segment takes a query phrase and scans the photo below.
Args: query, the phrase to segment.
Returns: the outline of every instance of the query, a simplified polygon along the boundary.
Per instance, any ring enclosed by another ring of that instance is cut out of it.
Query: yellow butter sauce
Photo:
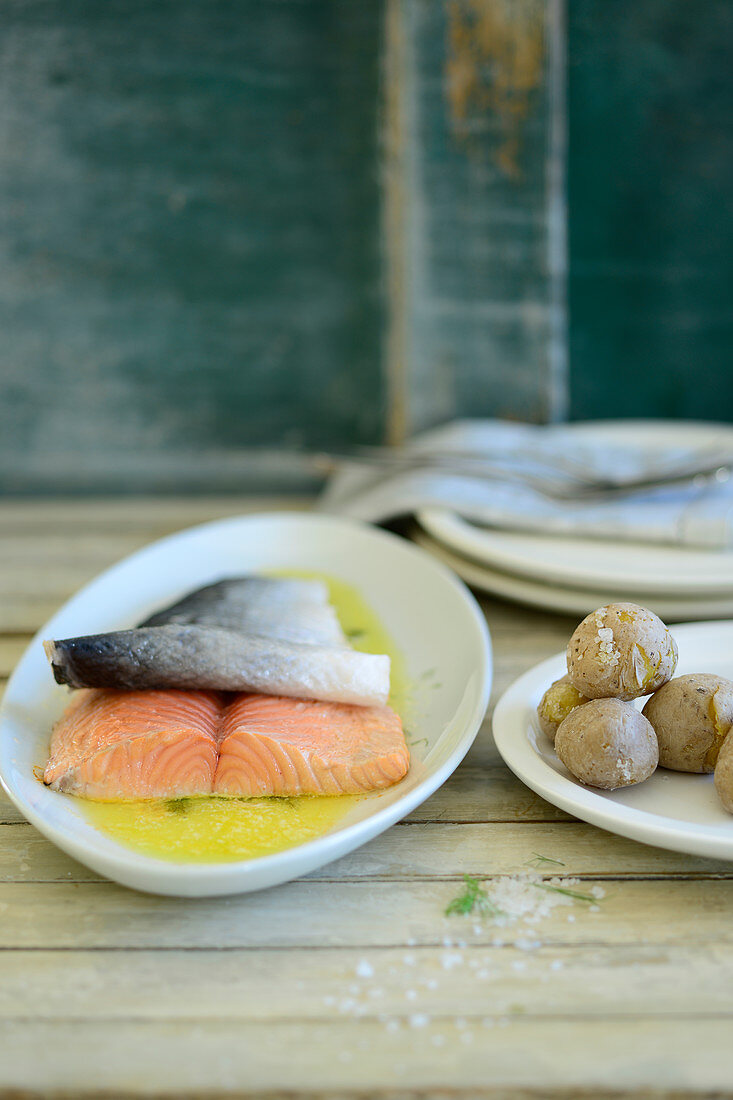
[[[192,862],[228,862],[273,854],[306,842],[328,831],[362,798],[367,796],[303,796],[288,798],[260,798],[244,799],[207,796],[192,798],[109,803],[83,802],[88,818],[98,828],[123,844],[144,854],[175,861]],[[278,575],[320,578],[327,583],[331,601],[353,648],[364,652],[385,653],[391,657],[391,682],[390,705],[404,718],[408,703],[408,683],[403,659],[377,617],[357,590],[344,582],[321,574],[289,571]]]

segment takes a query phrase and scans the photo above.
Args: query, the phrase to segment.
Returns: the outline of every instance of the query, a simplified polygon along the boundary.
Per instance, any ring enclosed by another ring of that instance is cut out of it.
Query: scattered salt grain
[[[457,966],[463,965],[463,955],[456,953],[444,953],[441,957],[441,962],[443,969],[450,970]]]
[[[359,977],[366,978],[372,977],[374,974],[374,968],[367,960],[363,959],[358,964],[356,968],[356,972]]]
[[[520,950],[527,951],[531,951],[535,950],[541,946],[541,942],[537,940],[532,940],[527,938],[519,937],[515,942],[514,946]]]
[[[404,965],[409,966],[414,966],[416,962],[415,956],[411,954],[407,954],[403,956],[403,960]]]
[[[413,1000],[417,999],[417,991],[410,989],[405,992],[405,997],[409,1000]]]
[[[416,1028],[420,1028],[426,1026],[429,1022],[429,1016],[422,1014],[412,1014],[408,1019],[411,1027]]]
[[[562,969],[564,965],[563,961],[559,959],[556,959],[551,962],[550,967],[551,970],[556,971]]]

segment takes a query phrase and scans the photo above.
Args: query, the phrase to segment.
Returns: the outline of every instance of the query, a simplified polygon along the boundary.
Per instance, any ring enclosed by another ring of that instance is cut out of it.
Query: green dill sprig
[[[595,896],[577,891],[567,888],[554,885],[547,883],[532,883],[536,888],[568,896],[574,899],[589,903],[595,903],[599,900]]]
[[[527,865],[533,866],[531,865],[551,864],[559,866],[565,866],[564,862],[537,853],[533,853],[533,858],[527,861]]]
[[[407,744],[412,748],[422,744],[429,745],[429,742],[427,737],[415,740],[408,738]]]
[[[463,892],[450,901],[445,910],[445,915],[467,915],[475,911],[493,916],[504,916],[503,912],[490,898],[477,879],[467,874],[463,875],[465,886]]]
[[[179,797],[179,798],[167,800],[165,803],[165,808],[170,812],[178,814],[184,814],[188,812],[191,803],[191,799],[187,797]]]

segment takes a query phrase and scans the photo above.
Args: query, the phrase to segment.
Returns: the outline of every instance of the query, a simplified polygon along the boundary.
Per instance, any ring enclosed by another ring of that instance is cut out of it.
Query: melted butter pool
[[[276,853],[309,841],[329,831],[356,803],[366,797],[379,797],[380,791],[373,796],[311,796],[243,799],[208,796],[176,799],[110,803],[82,801],[88,819],[99,829],[124,845],[147,855],[179,862],[224,862],[255,858]],[[404,661],[382,624],[357,590],[342,581],[317,573],[288,571],[277,575],[320,578],[328,584],[330,600],[353,648],[365,652],[389,654],[391,661],[391,681],[390,704],[403,718],[410,699]]]

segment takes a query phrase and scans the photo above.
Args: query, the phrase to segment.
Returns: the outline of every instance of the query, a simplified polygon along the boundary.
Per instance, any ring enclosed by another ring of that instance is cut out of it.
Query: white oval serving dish
[[[226,519],[190,529],[156,542],[109,569],[75,595],[35,636],[9,681],[0,713],[0,777],[5,791],[27,820],[62,850],[94,870],[126,886],[154,893],[181,896],[211,896],[259,890],[301,876],[359,847],[405,816],[437,789],[460,763],[475,737],[487,707],[492,675],[490,639],[485,621],[472,595],[450,571],[402,538],[355,521],[298,513],[272,513]],[[426,741],[413,751],[410,772],[399,785],[359,801],[331,831],[305,844],[267,857],[228,863],[178,863],[139,854],[99,831],[86,819],[83,801],[47,789],[33,774],[46,763],[50,731],[68,701],[67,690],[55,684],[42,647],[42,640],[130,627],[186,591],[226,576],[286,569],[324,572],[355,586],[378,615],[404,657],[413,691],[406,723],[414,742]]]

